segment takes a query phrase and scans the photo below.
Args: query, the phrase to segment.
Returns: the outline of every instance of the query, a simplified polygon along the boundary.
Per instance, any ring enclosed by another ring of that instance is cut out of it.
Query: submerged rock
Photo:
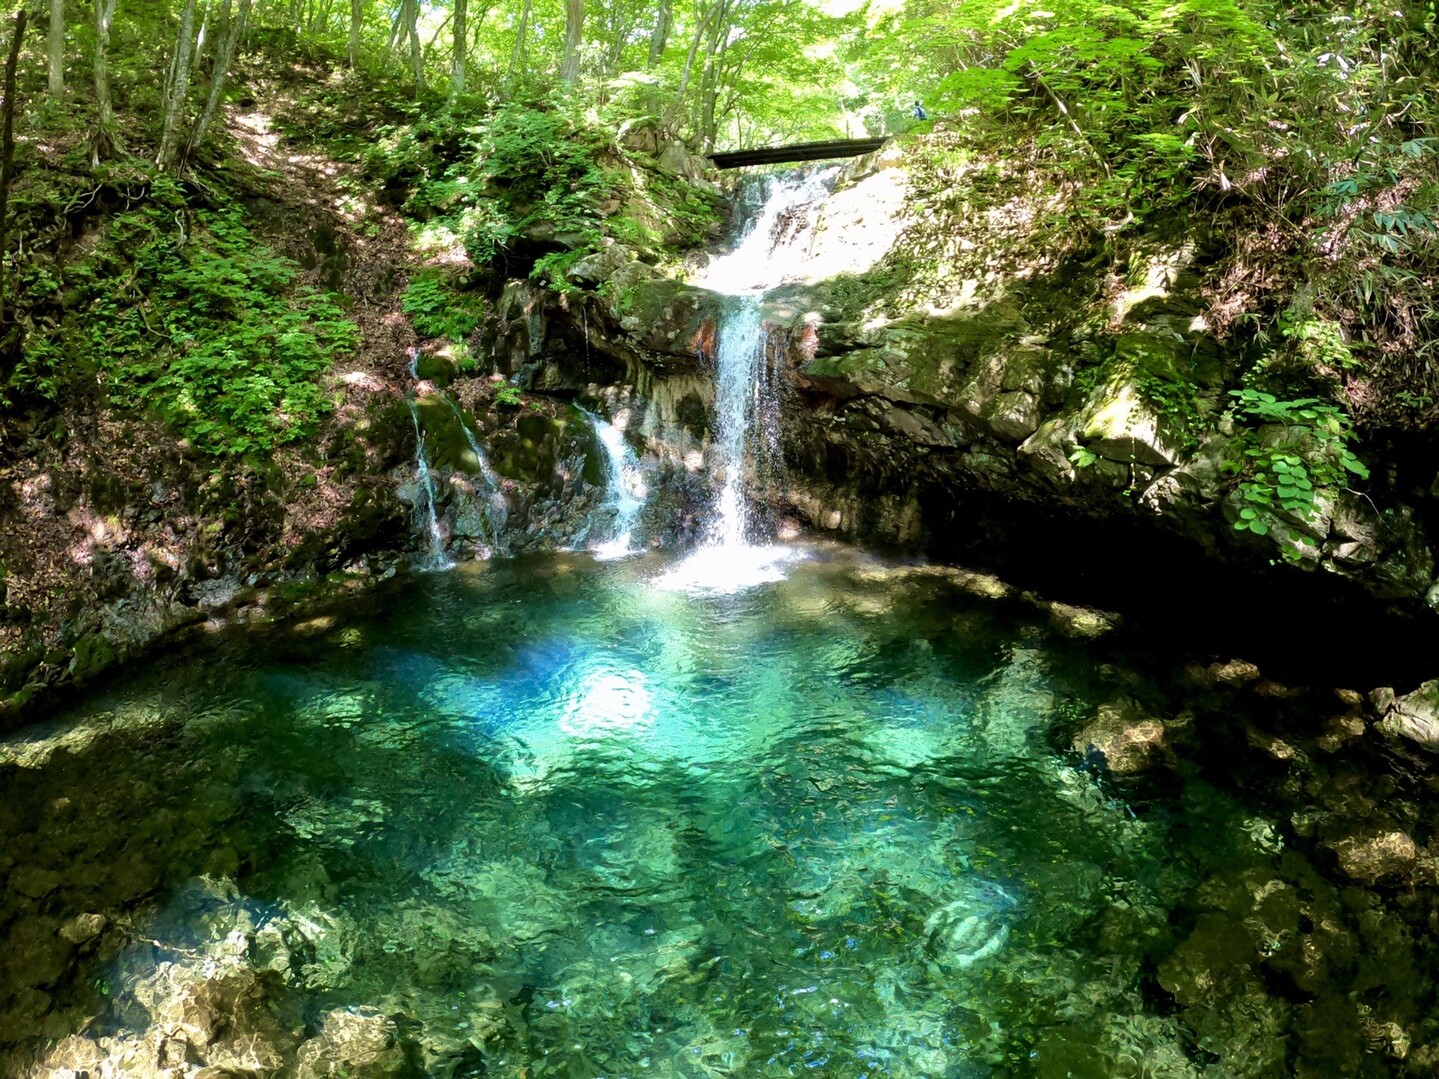
[[[1412,838],[1401,829],[1381,827],[1360,831],[1328,844],[1334,852],[1344,873],[1353,879],[1371,885],[1386,879],[1395,879],[1411,871],[1418,861],[1418,850]]]
[[[1107,770],[1118,775],[1131,775],[1145,771],[1159,763],[1167,755],[1166,732],[1163,723],[1145,713],[1133,698],[1123,697],[1101,705],[1090,720],[1074,736],[1070,747],[1077,753],[1087,758],[1099,756]]]
[[[394,1021],[370,1010],[335,1009],[326,1014],[321,1021],[319,1034],[303,1043],[296,1052],[295,1079],[327,1079],[344,1075],[353,1079],[384,1079],[402,1074],[406,1067],[405,1055],[398,1041],[398,1033]]]
[[[965,894],[932,912],[925,920],[923,928],[928,953],[940,970],[963,971],[998,954],[1009,941],[1010,928],[1006,919],[1016,906],[1016,900],[999,885],[985,882],[966,890]]]

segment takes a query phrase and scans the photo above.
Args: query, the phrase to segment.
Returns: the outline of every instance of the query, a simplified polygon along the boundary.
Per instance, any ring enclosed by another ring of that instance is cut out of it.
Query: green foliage
[[[484,300],[478,293],[457,288],[449,274],[442,270],[427,268],[419,271],[410,279],[402,299],[402,310],[409,316],[416,332],[425,337],[442,337],[456,343],[463,343],[478,325],[484,314]]]
[[[602,203],[618,193],[617,175],[599,165],[599,156],[608,147],[598,133],[580,123],[570,111],[559,106],[538,107],[513,102],[498,109],[485,125],[468,182],[498,191],[493,204],[470,214],[462,233],[469,256],[480,265],[488,262],[518,237],[528,232],[543,232],[571,249],[595,245],[601,236]],[[460,202],[474,207],[479,199],[468,193]]]
[[[1282,437],[1264,437],[1258,429],[1246,428],[1239,441],[1240,456],[1226,461],[1227,468],[1241,477],[1239,490],[1244,503],[1234,524],[1236,530],[1267,535],[1274,513],[1307,520],[1313,518],[1319,494],[1332,495],[1347,484],[1349,475],[1366,480],[1370,473],[1354,453],[1352,421],[1339,407],[1311,398],[1282,400],[1269,393],[1246,388],[1232,391],[1238,416],[1251,418],[1263,425],[1282,425]]]
[[[256,242],[235,206],[191,212],[175,184],[156,180],[150,201],[114,220],[105,239],[86,260],[65,270],[65,282],[71,293],[63,320],[53,333],[30,335],[13,385],[53,397],[78,381],[93,379],[117,407],[151,407],[200,450],[217,455],[262,454],[313,429],[331,406],[320,380],[334,356],[354,349],[358,331],[333,299],[297,282],[298,265]],[[52,285],[43,269],[30,273],[26,291],[32,298]]]

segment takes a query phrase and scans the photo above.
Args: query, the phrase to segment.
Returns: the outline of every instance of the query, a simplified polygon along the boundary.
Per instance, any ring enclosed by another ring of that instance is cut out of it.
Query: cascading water
[[[698,591],[729,591],[780,578],[783,564],[797,556],[791,548],[753,544],[755,527],[750,518],[746,488],[751,464],[775,455],[779,402],[777,379],[770,377],[761,301],[765,291],[804,277],[814,220],[809,210],[828,197],[838,170],[829,168],[779,177],[761,177],[740,192],[740,206],[750,219],[733,251],[713,259],[693,283],[726,296],[716,337],[714,426],[718,489],[702,548],[663,579],[667,585]]]
[[[603,451],[608,497],[606,507],[615,513],[610,539],[592,548],[597,558],[605,560],[623,557],[634,552],[633,533],[639,515],[645,505],[647,490],[637,457],[619,428],[591,412],[580,409],[591,425]]]
[[[423,529],[429,545],[424,557],[423,567],[429,569],[447,569],[451,564],[445,553],[444,533],[437,515],[437,495],[434,481],[426,454],[424,438],[418,407],[413,399],[408,399],[407,403],[411,413],[417,440],[416,459],[416,496],[415,507],[418,519],[417,530]]]

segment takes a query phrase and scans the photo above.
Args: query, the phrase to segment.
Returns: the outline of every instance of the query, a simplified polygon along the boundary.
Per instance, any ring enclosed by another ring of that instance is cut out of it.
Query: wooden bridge
[[[709,155],[712,162],[720,170],[747,166],[809,161],[858,156],[875,151],[887,140],[883,137],[873,138],[804,143],[785,146],[715,153]]]

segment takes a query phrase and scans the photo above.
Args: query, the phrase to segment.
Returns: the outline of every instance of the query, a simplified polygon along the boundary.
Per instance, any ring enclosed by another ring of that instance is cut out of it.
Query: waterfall
[[[437,498],[435,485],[426,454],[423,432],[420,421],[419,412],[414,399],[408,399],[407,403],[411,413],[417,440],[416,461],[416,494],[415,509],[421,520],[417,522],[417,532],[421,525],[428,536],[428,546],[423,567],[427,569],[443,569],[452,565],[445,553],[444,535],[437,514]]]
[[[645,504],[647,490],[637,457],[619,428],[587,410],[580,409],[588,420],[604,453],[604,464],[608,497],[606,508],[613,511],[614,517],[610,538],[592,549],[601,560],[619,558],[633,552],[633,532],[637,519]]]
[[[764,292],[805,274],[813,216],[805,211],[827,197],[838,170],[833,168],[793,176],[756,178],[758,182],[741,191],[741,206],[750,210],[751,220],[732,252],[713,259],[695,283],[727,296],[717,335],[715,362],[715,439],[722,471],[721,484],[706,539],[708,546],[741,547],[751,538],[745,486],[748,459],[765,456],[775,440],[768,436],[778,425],[779,396],[766,371],[766,337],[759,303]],[[759,195],[759,207],[753,207],[753,195]]]
[[[835,168],[758,179],[740,191],[739,204],[750,220],[730,253],[712,259],[693,284],[725,295],[712,360],[715,372],[714,445],[718,489],[701,550],[665,577],[667,585],[701,591],[728,591],[783,577],[781,565],[796,556],[792,549],[754,544],[756,530],[749,513],[746,487],[754,464],[777,463],[779,392],[767,366],[767,343],[761,308],[763,293],[781,284],[805,278],[814,217],[810,210],[826,198],[839,171]]]
[[[476,465],[483,488],[486,505],[485,521],[489,531],[488,539],[492,548],[498,547],[503,531],[508,519],[509,506],[501,488],[500,482],[475,434],[465,421],[463,412],[453,399],[441,394],[453,413],[458,424],[476,461]]]

